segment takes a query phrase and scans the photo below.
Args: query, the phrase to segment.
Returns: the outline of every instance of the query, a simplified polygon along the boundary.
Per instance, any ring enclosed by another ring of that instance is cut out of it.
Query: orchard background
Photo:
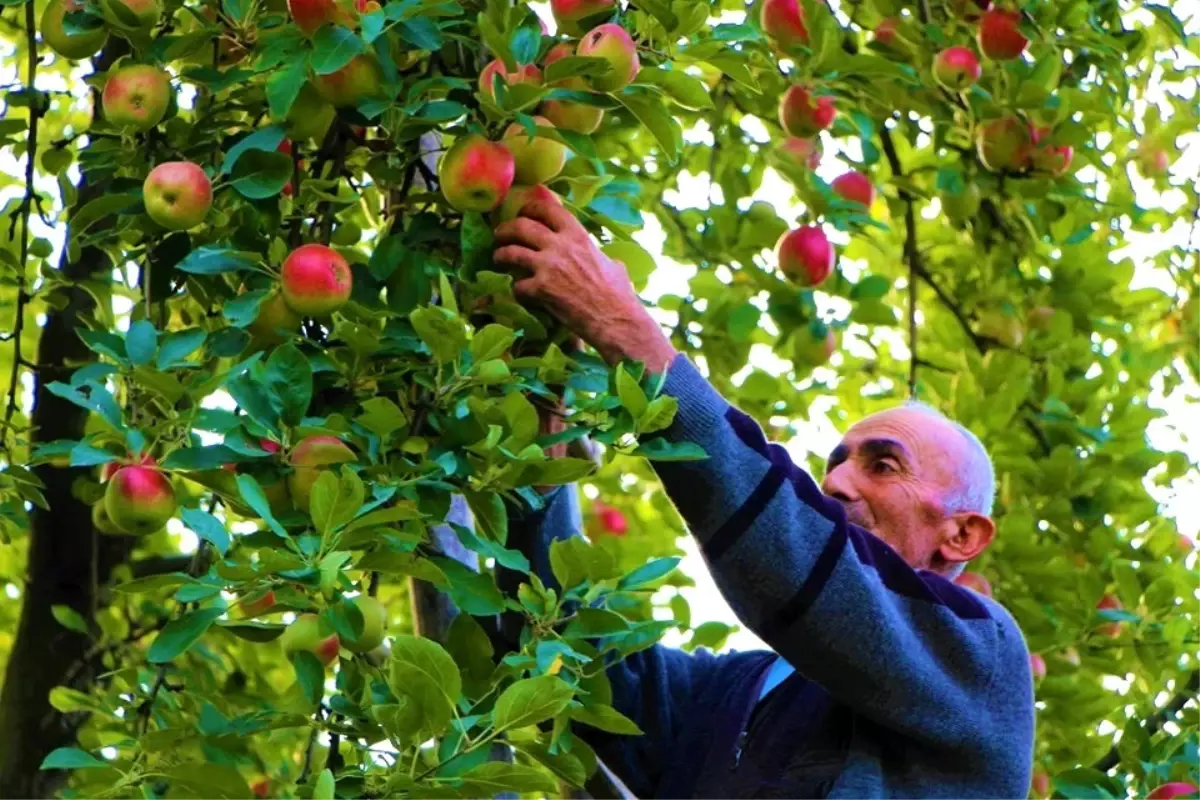
[[[560,3],[559,17],[599,12],[564,28],[544,4],[402,0],[341,7],[317,3],[90,0],[70,7],[0,0],[0,272],[3,471],[0,475],[0,795],[143,797],[485,796],[503,790],[560,795],[586,780],[596,796],[609,790],[574,725],[627,732],[630,724],[605,705],[600,652],[628,654],[659,640],[715,649],[743,636],[675,564],[688,542],[646,459],[696,457],[653,438],[675,409],[635,364],[613,370],[570,344],[543,311],[522,307],[490,261],[493,215],[446,202],[478,168],[438,173],[443,149],[471,134],[537,133],[534,164],[560,142],[571,156],[549,185],[627,269],[681,350],[819,475],[825,447],[853,420],[914,395],[976,430],[994,455],[999,479],[997,543],[972,569],[1016,616],[1039,659],[1036,796],[1141,797],[1166,783],[1198,783],[1196,558],[1174,517],[1195,488],[1198,353],[1196,8],[1109,0],[1009,3],[988,16],[971,0],[802,2],[803,26],[763,32],[760,4],[690,0]],[[529,564],[506,545],[507,511],[540,503],[535,486],[581,481],[588,537],[555,550],[556,593],[520,574]],[[274,293],[287,254],[306,242],[332,245],[354,272],[350,302],[302,322]],[[163,198],[142,185],[156,164],[195,162],[213,182],[213,202],[194,225],[153,208]],[[98,94],[113,74],[136,63],[167,70],[161,120],[134,127]],[[112,472],[147,456],[154,499],[143,519],[152,532],[131,536],[107,517]],[[587,28],[611,21],[631,33],[641,67],[631,85],[604,91],[619,69],[569,54]],[[785,274],[773,250],[783,233],[816,225],[837,248],[835,271],[812,289],[812,252]],[[799,145],[781,128],[780,99],[799,85],[837,112]],[[485,630],[502,610],[525,625],[518,652],[505,653]],[[326,470],[295,454],[315,435],[342,439]],[[561,433],[544,424],[560,396],[569,416]],[[387,617],[391,651],[376,648],[378,609]],[[933,70],[939,52],[959,46],[953,71]],[[306,611],[313,631],[283,629]],[[977,34],[1004,21],[999,45]],[[338,654],[314,645],[338,634]]]

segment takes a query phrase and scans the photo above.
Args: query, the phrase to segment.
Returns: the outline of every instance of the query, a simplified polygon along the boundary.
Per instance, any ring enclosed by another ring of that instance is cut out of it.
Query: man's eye
[[[872,470],[877,473],[884,474],[893,473],[898,471],[896,464],[891,459],[876,459],[872,465]]]

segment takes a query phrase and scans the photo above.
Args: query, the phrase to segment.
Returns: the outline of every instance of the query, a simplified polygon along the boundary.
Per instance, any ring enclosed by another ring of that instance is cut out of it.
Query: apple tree
[[[911,396],[936,406],[982,436],[999,473],[997,542],[962,580],[1012,609],[1033,650],[1039,714],[1034,796],[1127,797],[1198,783],[1195,555],[1162,500],[1194,478],[1196,456],[1164,446],[1164,402],[1193,414],[1200,374],[1195,166],[1197,21],[1161,4],[1130,2],[706,0],[471,0],[0,0],[5,77],[0,124],[0,388],[4,402],[0,483],[0,794],[171,797],[479,796],[613,791],[582,731],[639,734],[612,706],[601,664],[652,646],[670,631],[689,647],[722,648],[731,628],[693,613],[678,565],[683,524],[654,479],[653,461],[706,457],[658,438],[677,408],[641,363],[609,365],[512,292],[514,277],[491,262],[493,227],[547,189],[588,227],[718,389],[821,470],[820,456],[795,437],[809,419],[838,427]],[[544,571],[508,541],[509,528],[558,485],[582,486],[584,535],[555,544]]]

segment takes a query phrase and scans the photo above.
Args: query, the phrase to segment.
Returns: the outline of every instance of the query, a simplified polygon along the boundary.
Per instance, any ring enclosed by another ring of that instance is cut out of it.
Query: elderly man
[[[724,596],[744,623],[773,649],[716,656],[653,647],[608,670],[616,707],[644,729],[645,737],[619,737],[595,732],[587,739],[636,795],[662,797],[1025,797],[1030,786],[1034,713],[1029,655],[1018,626],[1002,606],[950,580],[989,545],[996,530],[990,514],[994,481],[989,459],[975,436],[925,406],[903,406],[874,415],[853,426],[830,456],[821,488],[748,417],[729,405],[672,345],[637,297],[623,268],[604,256],[572,215],[543,193],[497,230],[496,263],[526,271],[515,290],[540,303],[611,362],[639,359],[655,372],[667,371],[664,392],[678,399],[679,411],[665,438],[699,443],[710,456],[705,461],[655,464],[662,483],[696,537]],[[574,530],[572,491],[558,491],[541,511],[510,530],[510,539],[534,550],[534,565],[544,565],[549,538]]]

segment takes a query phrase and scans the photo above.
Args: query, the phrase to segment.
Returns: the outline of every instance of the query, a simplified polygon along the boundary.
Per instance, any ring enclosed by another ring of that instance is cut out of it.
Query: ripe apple
[[[1200,792],[1200,788],[1194,784],[1183,782],[1169,782],[1158,786],[1147,795],[1148,800],[1175,800],[1175,798],[1196,797]]]
[[[119,461],[109,462],[103,465],[100,476],[102,482],[106,482],[112,478],[122,467],[136,463],[131,456]],[[144,466],[155,466],[156,462],[152,456],[148,453],[143,453],[137,463]]]
[[[344,258],[334,250],[322,244],[310,243],[297,248],[288,255],[281,268],[281,291],[286,304],[294,311],[304,316],[326,316],[344,305],[351,295],[353,279],[350,267]]]
[[[609,23],[591,29],[580,42],[577,49],[577,55],[605,59],[611,68],[607,73],[589,78],[590,85],[597,91],[606,92],[618,92],[634,80],[640,68],[640,63],[635,44],[627,31],[617,24]]]
[[[102,27],[79,34],[68,34],[64,27],[64,18],[67,13],[85,9],[85,4],[79,0],[50,0],[41,15],[39,28],[43,41],[60,56],[75,60],[89,58],[102,48],[108,37],[107,31]]]
[[[177,506],[174,490],[166,476],[155,467],[132,465],[119,469],[108,483],[105,493],[105,508],[112,523],[127,533],[138,535],[152,533],[160,529],[175,513]]]
[[[943,193],[940,198],[943,209],[949,218],[959,222],[974,218],[978,212],[981,204],[981,194],[977,185],[973,182],[967,182],[961,191],[955,193],[947,192]]]
[[[996,60],[1009,60],[1019,58],[1028,44],[1028,39],[1019,32],[1020,12],[997,9],[993,8],[983,13],[978,30],[978,43],[982,52],[989,58]]]
[[[243,598],[240,604],[241,612],[243,618],[251,618],[260,616],[267,613],[274,608],[277,602],[274,590],[269,590],[264,593],[260,593],[250,597]]]
[[[899,20],[895,17],[887,17],[880,22],[875,28],[873,32],[873,40],[883,47],[890,48],[896,45],[898,37],[898,30]]]
[[[298,29],[306,36],[310,37],[325,23],[337,24],[352,28],[356,24],[355,14],[344,4],[335,0],[287,0],[287,7]]]
[[[1031,793],[1037,798],[1044,798],[1048,796],[1050,792],[1051,784],[1050,775],[1044,770],[1040,768],[1034,770],[1031,781]]]
[[[293,448],[288,457],[288,463],[294,468],[287,481],[289,492],[296,506],[307,513],[309,509],[312,489],[324,469],[337,464],[351,463],[357,460],[355,454],[346,444],[336,437],[329,435],[317,435],[304,438]]]
[[[364,653],[374,650],[383,643],[387,624],[387,612],[385,607],[378,599],[366,595],[362,595],[349,601],[358,608],[363,618],[363,629],[357,640],[345,642],[346,648],[355,653]]]
[[[153,169],[146,178],[143,185],[144,202],[147,214],[159,225],[170,230],[187,230],[202,224],[213,200],[212,184],[208,176],[199,165],[187,160],[161,163]]]
[[[171,98],[170,76],[160,68],[148,65],[133,65],[119,69],[108,77],[102,95],[102,107],[105,119],[115,126],[142,131],[150,130],[161,121],[169,106]]]
[[[953,582],[987,597],[993,597],[991,586],[989,581],[980,573],[967,571],[960,574]]]
[[[819,226],[804,226],[794,230],[785,232],[777,242],[776,251],[779,268],[788,279],[803,287],[809,288],[820,285],[831,273],[835,259],[835,250]]]
[[[497,75],[506,86],[525,83],[536,85],[542,82],[542,72],[536,65],[530,64],[519,66],[515,72],[508,72],[502,60],[496,59],[485,66],[479,77],[479,92],[490,101],[496,104],[495,85]]]
[[[527,186],[514,185],[509,191],[500,207],[494,213],[494,224],[499,224],[516,218],[525,204],[536,197],[548,198],[553,202],[561,205],[560,195],[541,185]]]
[[[820,163],[822,152],[819,140],[815,138],[802,138],[793,136],[786,139],[779,147],[779,157],[794,169],[798,170],[805,167],[811,170],[816,169]]]
[[[556,22],[559,31],[573,37],[581,36],[592,24],[610,18],[617,9],[617,0],[550,0],[551,12]]]
[[[153,27],[160,19],[161,11],[158,0],[109,0],[105,5],[120,6],[129,14],[119,14],[109,7],[104,7],[104,15],[107,21],[114,23],[118,28],[144,30]],[[131,18],[136,19],[136,24],[131,26],[127,20]]]
[[[485,212],[493,210],[501,204],[515,179],[515,162],[512,152],[502,143],[490,141],[478,134],[471,134],[461,138],[444,154],[439,167],[439,181],[443,194],[450,205],[460,211],[474,211]]]
[[[309,613],[301,615],[285,629],[280,638],[285,654],[290,657],[294,654],[307,651],[313,654],[321,664],[327,666],[337,658],[340,644],[337,633],[323,634],[321,630],[321,619],[315,614]]]
[[[1148,145],[1144,144],[1139,147],[1136,157],[1137,166],[1140,173],[1147,178],[1167,176],[1172,163],[1171,157],[1165,149],[1154,143]]]
[[[603,109],[580,103],[551,99],[542,102],[539,112],[557,128],[583,133],[592,133],[599,127],[604,115]],[[574,48],[568,43],[557,44],[548,52],[544,62],[547,67],[559,59],[574,55]],[[582,76],[575,76],[549,84],[554,87],[575,91],[586,91],[589,87]]]
[[[763,0],[761,8],[760,23],[763,31],[782,52],[789,53],[795,52],[798,47],[808,46],[809,38],[805,24],[804,13],[797,0]]]
[[[951,91],[961,91],[975,84],[981,75],[981,66],[975,54],[966,47],[956,46],[942,50],[935,58],[933,68],[934,78],[941,86]]]
[[[1007,170],[1022,170],[1028,167],[1032,152],[1032,133],[1029,126],[1023,121],[1015,117],[1004,117],[982,124],[977,131],[977,149],[981,161],[988,170],[995,172]]]
[[[1105,594],[1097,604],[1097,610],[1121,610],[1123,607],[1119,599],[1110,594]],[[1112,622],[1099,625],[1096,629],[1099,634],[1112,638],[1116,638],[1120,636],[1122,622]]]
[[[811,368],[821,366],[827,363],[836,351],[838,342],[837,335],[834,330],[820,320],[813,320],[810,324],[797,329],[794,335],[792,357],[797,366],[803,366]]]
[[[1195,547],[1195,544],[1189,536],[1181,533],[1178,537],[1177,542],[1177,549],[1179,553],[1185,556],[1191,553]]]
[[[601,502],[596,502],[594,508],[597,522],[602,532],[617,536],[624,536],[628,531],[628,522],[623,513],[617,508]]]
[[[524,126],[513,122],[504,133],[505,143],[514,157],[514,178],[516,182],[528,185],[545,183],[557,176],[562,170],[567,158],[567,146],[557,141],[543,136],[530,137]],[[554,127],[546,117],[535,116],[534,119],[539,127]]]
[[[1032,676],[1035,683],[1044,679],[1047,673],[1047,667],[1044,657],[1037,653],[1030,654],[1030,664]]]
[[[93,526],[98,532],[111,535],[123,535],[127,533],[113,523],[107,512],[106,504],[102,498],[101,500],[93,504],[91,516]]]
[[[383,83],[383,75],[381,67],[373,55],[361,54],[356,56],[342,68],[332,73],[323,75],[313,73],[312,83],[319,96],[335,107],[344,108],[356,107],[363,101],[380,95]]]
[[[1070,145],[1056,146],[1045,145],[1034,151],[1032,158],[1032,165],[1034,169],[1049,173],[1055,177],[1061,177],[1067,173],[1073,158],[1073,149]]]
[[[266,800],[270,793],[270,780],[266,777],[259,777],[252,781],[250,785],[251,792],[260,800]]]
[[[874,189],[869,179],[859,171],[850,171],[833,180],[831,187],[833,192],[843,199],[861,204],[869,209],[874,199]]]
[[[294,140],[300,141],[312,139],[322,141],[335,116],[336,112],[332,104],[324,100],[311,83],[305,83],[293,103],[286,116],[284,123],[289,137]]]
[[[809,87],[794,84],[785,92],[780,101],[779,112],[780,124],[789,135],[800,137],[811,137],[831,126],[836,116],[836,111],[831,97],[825,96],[817,97],[812,94]]]
[[[274,291],[260,302],[258,313],[254,320],[247,328],[252,337],[252,347],[256,350],[279,344],[286,340],[286,335],[298,331],[303,317],[290,307],[280,291]]]

